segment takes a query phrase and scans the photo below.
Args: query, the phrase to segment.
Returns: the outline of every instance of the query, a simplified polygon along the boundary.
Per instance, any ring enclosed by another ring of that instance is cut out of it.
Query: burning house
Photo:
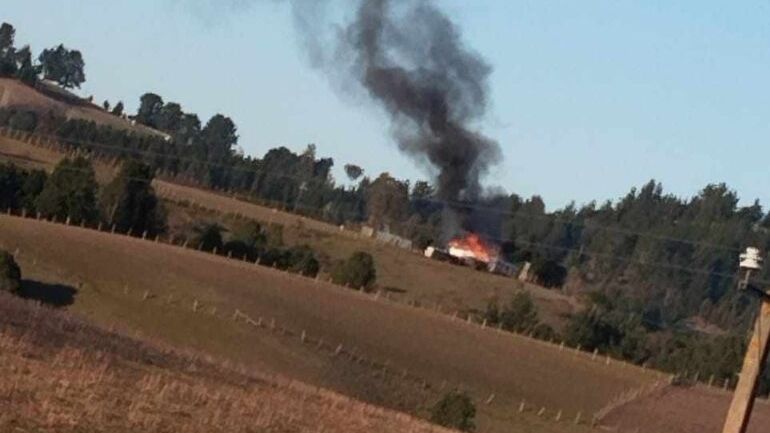
[[[428,247],[425,251],[426,257],[456,263],[464,264],[479,270],[485,270],[492,273],[509,276],[516,276],[516,267],[512,264],[504,260],[501,256],[499,247],[484,240],[478,235],[472,233],[463,237],[459,237],[452,240],[447,244],[447,249],[443,250],[432,247]]]

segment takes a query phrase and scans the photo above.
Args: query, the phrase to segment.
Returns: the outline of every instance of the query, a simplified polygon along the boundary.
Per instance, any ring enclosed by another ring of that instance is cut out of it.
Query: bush
[[[475,428],[475,421],[476,409],[471,399],[465,392],[451,391],[435,404],[431,411],[431,421],[439,425],[464,431],[473,431]]]
[[[230,255],[234,258],[240,259],[245,258],[251,261],[255,260],[256,257],[253,249],[249,247],[246,243],[240,240],[230,240],[223,245],[223,254]]]
[[[272,267],[279,269],[284,270],[288,269],[289,265],[289,255],[287,251],[276,248],[268,248],[260,257],[260,263],[265,266]]]
[[[146,232],[150,236],[154,236],[164,231],[166,226],[166,214],[151,184],[154,177],[151,167],[137,160],[129,160],[123,163],[118,175],[103,189],[100,200],[103,213],[116,228],[120,232],[132,232],[138,234]]]
[[[527,292],[517,292],[508,305],[499,313],[500,319],[503,329],[518,332],[524,332],[530,330],[537,325],[539,321],[537,308]]]
[[[0,126],[7,126],[13,129],[28,132],[32,132],[36,129],[38,122],[38,118],[36,113],[32,111],[20,110],[13,108],[2,108],[0,111]]]
[[[90,223],[98,219],[99,214],[96,202],[96,194],[98,186],[95,179],[95,174],[91,163],[83,157],[78,157],[74,159],[65,158],[55,168],[52,174],[48,177],[42,190],[35,200],[34,205],[40,213],[47,217],[54,217],[61,221],[70,217],[73,223],[85,222]]]
[[[289,269],[292,272],[298,273],[305,276],[314,277],[318,274],[320,267],[318,260],[315,257],[314,251],[308,246],[304,245],[290,248],[287,252],[288,255]]]
[[[363,288],[369,290],[376,280],[376,271],[373,258],[369,253],[359,251],[350,256],[347,260],[339,262],[336,264],[332,272],[332,279],[334,283],[347,286],[356,289]]]
[[[8,126],[13,129],[28,132],[32,132],[36,129],[38,122],[37,113],[30,111],[16,111],[8,120]]]
[[[223,244],[222,235],[223,228],[217,224],[205,224],[195,228],[196,235],[193,242],[194,242],[195,247],[203,251],[213,251],[215,248],[218,252],[222,252],[222,248]]]
[[[21,273],[20,269],[13,256],[6,251],[0,251],[0,291],[9,292],[15,294],[20,294]]]

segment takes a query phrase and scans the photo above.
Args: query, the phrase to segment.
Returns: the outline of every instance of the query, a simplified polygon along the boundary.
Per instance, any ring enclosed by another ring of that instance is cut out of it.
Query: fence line
[[[400,302],[390,297],[388,293],[380,290],[368,293],[361,287],[358,292],[369,300],[382,302],[419,309],[453,321],[462,315],[460,311],[454,311],[450,314],[441,310],[440,306],[434,309],[425,307],[413,301]],[[509,331],[503,332],[501,328],[488,326],[485,321],[478,323],[474,322],[472,314],[466,313],[465,320],[457,323],[462,323],[504,336],[507,335],[514,338],[526,339],[531,342],[560,351],[565,350],[565,342],[546,341],[522,332]],[[214,255],[222,259],[250,263],[268,271],[293,278],[308,279],[315,285],[321,283],[351,292],[350,288],[336,284],[329,278],[321,281],[320,274],[311,277],[262,265],[259,258],[253,262],[247,261],[246,256],[240,257],[224,256],[208,251],[200,251],[201,253]],[[150,238],[145,231],[138,238],[129,229],[127,233],[119,233],[114,224],[109,227],[109,232],[104,231],[103,223],[92,227],[81,223],[79,228],[101,231],[103,233],[109,233],[126,236],[136,240],[149,241],[192,250],[187,239],[163,239],[160,235]],[[615,359],[609,354],[600,355],[598,351],[588,352],[577,346],[574,353],[592,361],[605,363],[605,365],[618,364],[622,367],[637,368],[654,373],[656,372],[644,366],[637,366],[624,360]],[[33,216],[23,209],[16,213],[10,207],[6,213],[10,216],[17,216],[23,218],[34,218],[38,220],[44,220],[39,213]],[[677,376],[677,374],[669,374],[658,371],[659,378]],[[72,226],[72,220],[68,218],[63,224]],[[54,217],[49,222],[62,224]]]
[[[317,350],[332,353],[338,357],[365,365],[381,372],[373,376],[385,379],[388,374],[410,382],[422,389],[444,390],[447,381],[442,382],[441,387],[432,386],[429,381],[404,369],[400,373],[395,370],[388,369],[389,363],[371,360],[345,348],[341,343],[335,348],[321,337],[313,338],[304,329],[299,334],[279,325],[272,319],[269,329],[285,337],[299,337],[301,343]],[[573,419],[560,409],[550,409],[521,400],[518,412],[528,412],[553,422],[570,422],[576,424],[595,426],[611,410],[647,395],[643,393],[644,388],[640,390],[628,390],[609,402],[607,406],[596,412],[590,419],[585,417],[582,411],[578,411]],[[145,232],[140,238],[130,231],[126,233],[116,232],[115,226],[105,227],[101,223],[93,227],[80,223],[76,228],[129,237],[137,241],[154,242],[191,250],[186,240],[179,242],[172,238],[166,239],[159,237],[149,238]],[[474,323],[471,314],[467,314],[467,321],[457,321],[462,324],[513,338],[522,338],[561,351],[567,347],[563,341],[558,343],[541,340],[526,334],[511,332],[502,332],[501,328],[487,326],[485,322]],[[460,313],[454,310],[451,314],[443,312],[440,308],[430,309],[413,302],[403,303],[390,298],[386,292],[377,291],[372,293],[365,293],[359,290],[359,295],[373,301],[380,301],[402,306],[415,308],[436,314],[450,321],[455,321]],[[571,349],[575,355],[584,359],[609,365],[615,363],[622,367],[633,367],[647,370],[646,366],[640,367],[622,360],[613,359],[608,353],[600,357],[598,351],[586,352],[579,346]],[[296,274],[266,266],[260,268],[292,278],[311,279],[313,284],[324,283],[332,287],[350,292],[349,288],[337,285],[328,280]],[[222,319],[227,319],[214,305],[207,311],[200,300],[193,298],[188,304],[194,313],[201,311],[208,315]],[[38,214],[33,215],[22,209],[17,216],[11,208],[5,214],[16,217],[39,220],[54,224],[73,225],[71,220],[58,221],[54,218],[50,221],[44,219]],[[658,371],[659,379],[650,387],[658,387],[663,383],[670,385],[681,379],[688,379],[688,373],[668,374]],[[256,320],[236,309],[230,318],[236,321],[240,318],[257,329],[267,329],[262,316]],[[495,392],[480,394],[479,399],[489,405],[495,401]],[[142,294],[142,301],[160,299],[146,289]],[[169,294],[165,304],[172,306],[176,303],[182,303],[183,299],[174,299],[173,294]],[[249,262],[242,258],[218,256],[223,259],[244,262],[258,266],[259,262]],[[727,390],[733,386],[733,380],[727,378],[721,388]],[[706,385],[711,388],[719,388],[712,375]],[[699,377],[696,372],[692,382],[699,383]],[[124,288],[125,295],[131,291],[127,284]],[[661,380],[668,375],[668,381]],[[212,254],[203,250],[203,254]],[[19,254],[18,247],[14,254]]]

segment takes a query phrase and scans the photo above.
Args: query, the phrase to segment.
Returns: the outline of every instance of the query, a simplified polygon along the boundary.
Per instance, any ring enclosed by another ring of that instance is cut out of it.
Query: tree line
[[[573,317],[564,337],[583,345],[610,351],[637,362],[707,365],[706,359],[734,353],[749,325],[757,301],[735,291],[738,252],[750,244],[770,251],[770,219],[758,202],[740,207],[737,194],[724,184],[708,185],[690,199],[665,193],[661,184],[653,180],[616,200],[547,210],[541,196],[525,198],[515,194],[496,193],[475,203],[450,204],[465,213],[475,230],[501,245],[505,258],[517,264],[531,263],[531,281],[585,298],[590,309]],[[53,118],[11,107],[0,111],[0,125],[53,135],[74,150],[140,162],[149,168],[139,177],[158,173],[211,188],[239,192],[255,201],[280,206],[284,209],[337,224],[368,223],[412,239],[418,248],[441,241],[440,230],[445,204],[437,200],[431,183],[398,180],[385,173],[370,179],[361,167],[349,163],[343,168],[353,186],[338,185],[330,173],[335,161],[318,156],[315,144],[298,153],[283,147],[271,149],[261,158],[244,155],[238,146],[237,127],[231,118],[217,113],[204,124],[196,114],[185,112],[179,103],[164,100],[159,94],[145,93],[132,119],[163,134],[116,128],[83,120]],[[0,31],[0,74],[25,80],[24,76],[44,74],[68,87],[78,81],[63,76],[64,67],[43,67],[43,62],[79,65],[78,56],[57,48],[33,62],[28,48],[14,48],[12,26],[4,25]],[[696,318],[720,328],[716,336],[697,333],[690,324]],[[82,219],[112,214],[102,203],[94,213],[81,211]],[[522,306],[500,306],[498,319],[504,323],[503,310]],[[715,361],[711,365],[735,365],[734,360]],[[768,281],[769,269],[757,277]]]
[[[60,44],[55,47],[43,50],[35,61],[29,44],[19,48],[15,46],[15,29],[10,23],[1,23],[0,28],[0,77],[15,78],[29,85],[35,85],[41,78],[55,82],[65,88],[79,88],[85,81],[85,64],[81,51],[69,49]]]

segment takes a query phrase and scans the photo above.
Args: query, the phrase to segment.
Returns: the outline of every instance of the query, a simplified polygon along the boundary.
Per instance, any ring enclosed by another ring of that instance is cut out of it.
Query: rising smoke
[[[500,148],[496,142],[474,130],[471,125],[483,117],[487,106],[487,81],[491,69],[478,54],[465,47],[455,24],[430,0],[358,0],[354,19],[336,30],[333,56],[320,51],[329,50],[328,45],[318,44],[324,36],[317,34],[332,26],[316,25],[326,17],[316,2],[297,0],[293,3],[298,29],[308,43],[308,50],[314,63],[323,65],[327,72],[351,77],[365,89],[369,96],[386,110],[390,117],[393,135],[402,151],[435,169],[437,193],[440,199],[450,201],[475,201],[481,193],[480,178],[500,156]]]
[[[324,34],[333,27],[325,23],[324,1],[293,0],[296,26],[305,42],[312,63],[333,76],[342,76],[345,82],[353,81],[361,85],[369,96],[386,110],[390,117],[392,133],[401,150],[422,163],[427,163],[435,175],[438,198],[449,203],[443,215],[443,234],[446,240],[462,229],[478,230],[475,223],[481,218],[456,203],[476,203],[483,191],[479,180],[500,157],[500,147],[495,141],[474,130],[472,125],[484,116],[487,106],[488,79],[491,69],[478,54],[465,47],[456,24],[430,0],[358,0],[356,12],[352,20],[337,27],[331,38]]]
[[[292,5],[297,31],[306,48],[311,64],[326,73],[339,88],[355,83],[374,101],[384,108],[389,115],[392,133],[401,151],[429,166],[434,177],[438,198],[449,203],[476,203],[482,192],[480,179],[501,156],[499,144],[472,128],[474,123],[482,119],[487,109],[488,78],[492,69],[479,55],[465,46],[456,24],[430,0],[342,0],[342,5],[355,12],[347,22],[332,21],[330,10],[341,5],[330,0],[286,0]],[[455,232],[475,219],[460,207],[449,206],[444,214],[445,232]],[[228,0],[242,5],[246,0]]]

